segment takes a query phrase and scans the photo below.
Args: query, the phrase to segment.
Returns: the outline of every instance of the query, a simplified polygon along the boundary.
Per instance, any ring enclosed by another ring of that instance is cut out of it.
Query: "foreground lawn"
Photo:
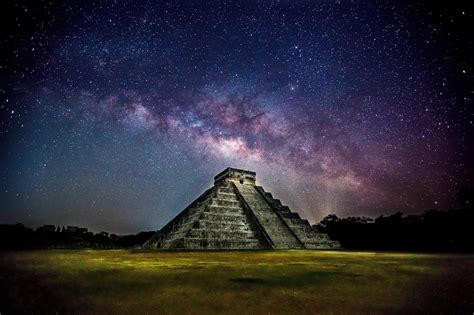
[[[121,250],[42,250],[44,251],[0,252],[0,314],[21,312],[34,313],[76,312],[113,313],[191,313],[198,314],[211,313],[258,314],[279,313],[346,313],[472,313],[474,309],[474,255],[387,253],[333,251],[182,252],[137,252]]]

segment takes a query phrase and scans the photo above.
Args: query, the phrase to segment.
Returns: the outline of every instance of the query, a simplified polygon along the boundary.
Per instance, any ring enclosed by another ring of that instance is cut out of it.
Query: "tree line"
[[[50,248],[90,248],[103,249],[126,248],[136,247],[141,245],[152,236],[155,232],[151,231],[147,232],[143,232],[133,235],[122,235],[110,234],[106,232],[95,233],[91,232],[86,228],[71,226],[61,228],[51,225],[45,225],[34,230],[20,223],[18,224],[0,224],[0,248],[5,249],[27,249]]]
[[[472,227],[474,220],[474,188],[466,187],[459,191],[457,195],[458,208],[444,211],[434,210],[429,210],[419,215],[404,215],[400,212],[385,216],[380,216],[374,219],[367,217],[354,217],[340,218],[334,214],[329,215],[313,227],[319,232],[326,233],[334,240],[339,241],[343,248],[359,250],[389,250],[412,251],[474,251],[474,243],[472,239]],[[34,230],[21,224],[0,224],[0,249],[64,248],[95,248],[106,249],[139,247],[153,235],[154,231],[143,232],[133,235],[116,235],[105,232],[93,233],[86,228],[71,226],[61,228],[51,225],[45,225]]]
[[[430,251],[474,251],[473,233],[474,211],[474,191],[472,187],[463,187],[456,196],[459,208],[444,211],[434,210],[429,210],[419,215],[404,215],[400,212],[385,216],[380,216],[374,219],[366,217],[354,217],[340,218],[333,214],[327,216],[314,227],[319,231],[327,234],[333,239],[339,241],[342,247],[347,249],[368,250]]]

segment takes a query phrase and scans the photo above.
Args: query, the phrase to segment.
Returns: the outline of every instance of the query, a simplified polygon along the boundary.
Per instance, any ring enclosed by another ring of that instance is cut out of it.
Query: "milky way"
[[[472,182],[472,117],[473,71],[469,59],[472,52],[471,11],[467,7],[439,8],[423,3],[325,1],[197,2],[97,1],[19,3],[6,6],[8,31],[2,33],[2,54],[1,152],[0,221],[39,224],[76,225],[122,233],[158,229],[212,184],[212,177],[229,166],[257,171],[257,182],[313,223],[331,212],[341,216],[376,216],[395,212],[418,213],[430,208],[451,208],[457,189]]]

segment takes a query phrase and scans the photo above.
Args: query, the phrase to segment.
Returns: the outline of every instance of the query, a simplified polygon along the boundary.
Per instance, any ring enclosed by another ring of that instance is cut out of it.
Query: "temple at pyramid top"
[[[256,173],[252,171],[233,168],[229,167],[214,177],[214,185],[208,189],[155,234],[155,235],[142,246],[151,249],[305,249],[336,248],[340,247],[339,243],[329,239],[328,235],[320,233],[313,228],[307,220],[301,218],[297,213],[292,211],[260,186],[256,186]]]
[[[252,171],[233,168],[228,167],[228,168],[223,171],[214,177],[214,184],[216,184],[221,181],[232,181],[239,182],[242,184],[250,184],[255,185],[256,183],[256,173]]]

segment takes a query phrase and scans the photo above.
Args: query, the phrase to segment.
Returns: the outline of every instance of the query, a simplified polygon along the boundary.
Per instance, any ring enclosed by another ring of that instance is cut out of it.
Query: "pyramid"
[[[308,222],[272,196],[261,187],[256,185],[256,172],[232,168],[228,168],[214,177],[214,186],[207,190],[153,236],[142,247],[150,249],[317,249],[340,248],[339,243],[330,239],[327,234],[318,233]]]

